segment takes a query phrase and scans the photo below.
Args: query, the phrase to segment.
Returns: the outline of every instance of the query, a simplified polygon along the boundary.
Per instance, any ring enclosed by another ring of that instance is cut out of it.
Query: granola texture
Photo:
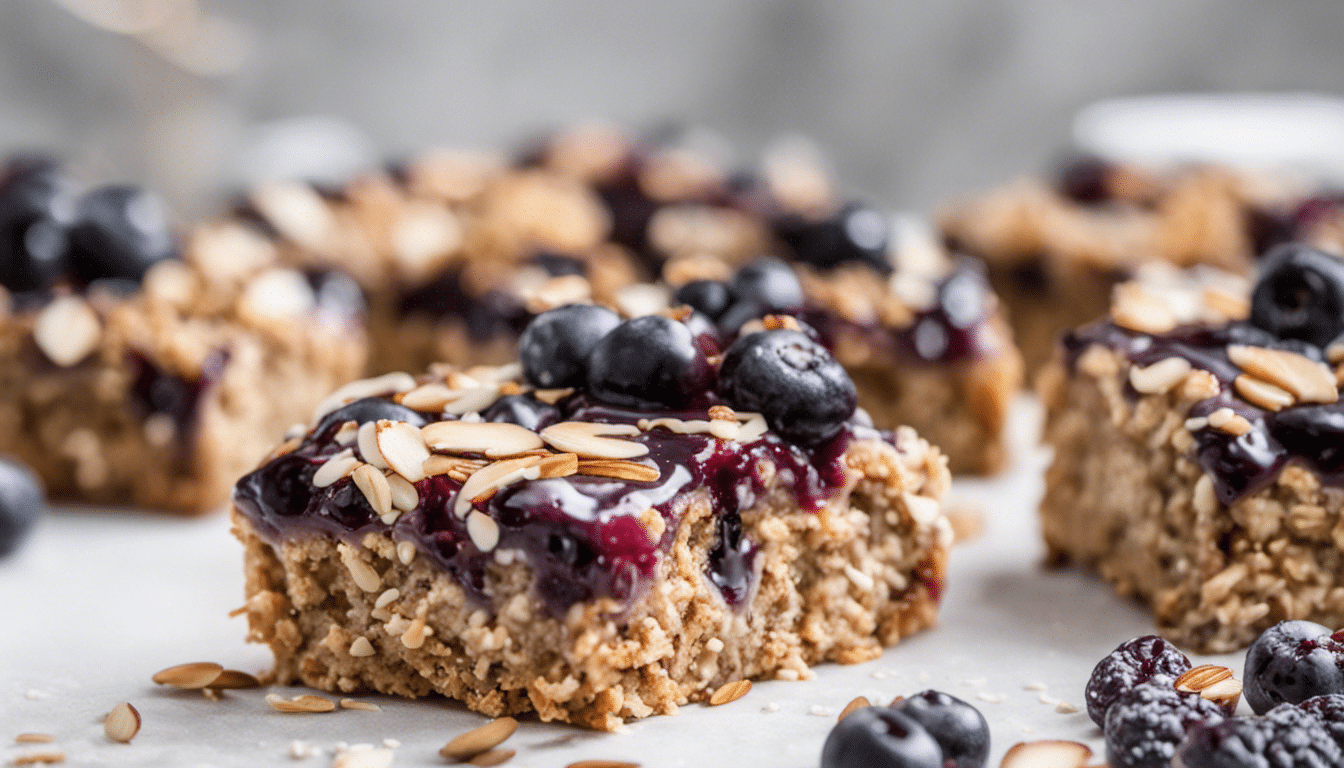
[[[751,508],[742,510],[743,530],[761,545],[755,561],[759,583],[749,603],[732,608],[705,575],[707,555],[718,541],[714,510],[703,490],[685,495],[673,544],[661,557],[653,589],[628,606],[606,598],[575,603],[564,616],[551,616],[532,592],[533,576],[526,562],[500,558],[488,569],[485,586],[488,605],[470,599],[458,581],[423,553],[402,560],[391,534],[370,534],[354,542],[323,534],[270,542],[259,535],[248,518],[234,510],[234,530],[245,546],[247,608],[252,640],[269,644],[276,657],[275,678],[339,692],[367,690],[417,697],[436,693],[461,700],[472,709],[493,716],[534,712],[541,718],[610,731],[627,719],[675,713],[682,704],[705,700],[718,685],[740,678],[807,679],[811,665],[825,661],[856,663],[877,657],[884,646],[935,623],[951,531],[937,503],[950,480],[941,454],[909,430],[902,430],[894,445],[870,438],[852,443],[844,459],[850,469],[850,485],[820,512],[803,511],[777,475]],[[351,558],[372,568],[379,578],[375,590],[360,586],[350,573]],[[361,636],[372,643],[373,656],[352,657],[351,644]]]

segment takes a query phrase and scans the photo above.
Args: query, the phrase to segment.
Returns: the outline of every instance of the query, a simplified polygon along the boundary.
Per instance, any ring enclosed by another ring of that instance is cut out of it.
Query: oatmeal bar
[[[0,279],[0,454],[14,455],[35,469],[54,499],[98,504],[130,504],[185,513],[204,512],[225,503],[234,480],[264,456],[287,425],[304,420],[330,388],[359,374],[365,362],[358,306],[336,299],[358,299],[358,289],[339,276],[275,268],[269,245],[238,231],[202,231],[187,240],[185,260],[156,196],[131,187],[102,187],[76,199],[53,164],[17,159],[0,172]],[[58,218],[65,196],[79,203],[73,221]]]
[[[1049,359],[1060,333],[1106,314],[1112,287],[1131,278],[1140,264],[1157,259],[1181,266],[1205,264],[1240,273],[1249,273],[1260,253],[1293,235],[1291,203],[1300,192],[1286,179],[1268,179],[1217,167],[1197,166],[1166,171],[1084,157],[1067,165],[1053,185],[1028,179],[948,207],[941,219],[942,232],[952,248],[985,260],[993,287],[1004,302],[1029,371],[1036,371]]]
[[[374,371],[417,370],[438,359],[459,365],[496,364],[513,358],[519,333],[534,314],[565,304],[593,301],[635,316],[661,310],[689,281],[730,281],[740,269],[765,257],[782,258],[796,269],[806,296],[785,306],[718,291],[726,302],[708,314],[729,335],[768,312],[804,315],[841,357],[859,385],[860,401],[882,428],[908,424],[944,447],[955,472],[989,473],[1001,467],[1006,404],[1021,384],[1020,359],[992,292],[979,273],[916,236],[893,237],[891,218],[864,205],[839,201],[830,179],[798,151],[774,151],[753,171],[730,174],[724,164],[684,142],[637,139],[617,129],[591,126],[557,134],[537,144],[514,163],[458,152],[432,152],[353,181],[340,190],[320,190],[301,184],[271,184],[252,191],[238,206],[233,219],[272,238],[288,264],[335,264],[358,277],[369,298]]]
[[[1068,333],[1041,381],[1047,408],[1046,441],[1054,450],[1042,510],[1044,534],[1053,559],[1093,565],[1121,592],[1149,603],[1165,636],[1203,651],[1222,652],[1245,646],[1267,627],[1282,619],[1309,619],[1335,626],[1344,623],[1344,495],[1338,446],[1344,438],[1344,404],[1339,401],[1341,349],[1336,340],[1344,328],[1344,264],[1323,252],[1293,244],[1271,253],[1249,303],[1246,280],[1207,267],[1180,274],[1170,267],[1145,266],[1138,280],[1120,285],[1109,317]]]
[[[278,679],[343,692],[370,690],[415,697],[441,693],[491,716],[535,711],[540,718],[611,730],[627,719],[667,713],[742,678],[806,679],[819,661],[860,662],[936,620],[950,530],[938,501],[950,480],[941,454],[909,429],[877,432],[854,406],[853,386],[823,348],[800,332],[782,328],[747,334],[711,363],[693,326],[663,314],[622,321],[600,306],[572,306],[542,314],[524,334],[522,365],[469,370],[438,366],[419,378],[396,373],[347,385],[329,398],[309,430],[286,443],[236,487],[232,520],[245,549],[247,606],[252,638],[272,647]]]

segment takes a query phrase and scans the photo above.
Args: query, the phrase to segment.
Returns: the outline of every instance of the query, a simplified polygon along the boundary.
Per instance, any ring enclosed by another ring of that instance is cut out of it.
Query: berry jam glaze
[[[1330,405],[1297,405],[1277,412],[1267,411],[1235,396],[1233,382],[1242,371],[1228,359],[1228,344],[1247,344],[1287,348],[1319,360],[1320,350],[1300,342],[1274,340],[1263,331],[1240,322],[1217,327],[1183,327],[1164,334],[1148,334],[1119,327],[1105,319],[1067,333],[1062,339],[1068,366],[1073,369],[1080,355],[1094,343],[1124,352],[1134,365],[1147,366],[1170,357],[1180,357],[1217,377],[1222,389],[1219,395],[1194,403],[1188,416],[1202,417],[1226,407],[1250,421],[1251,429],[1238,437],[1211,427],[1195,431],[1197,459],[1213,480],[1219,501],[1229,505],[1270,483],[1288,463],[1301,463],[1318,473],[1323,483],[1344,487],[1344,400]],[[1125,392],[1136,399],[1139,395],[1126,383]]]
[[[749,603],[756,578],[754,563],[758,545],[743,532],[740,512],[751,507],[767,487],[761,464],[771,463],[776,480],[785,482],[803,509],[819,510],[847,483],[846,448],[856,438],[894,439],[851,421],[836,437],[806,450],[768,433],[746,445],[656,427],[629,438],[646,445],[661,474],[657,481],[643,482],[582,475],[517,482],[473,506],[499,523],[498,551],[518,551],[535,573],[537,595],[553,615],[563,615],[574,603],[607,597],[628,604],[645,594],[658,575],[658,562],[674,541],[691,495],[707,493],[721,538],[709,556],[706,575],[732,606]],[[416,483],[421,503],[390,526],[382,522],[349,477],[323,489],[312,486],[312,476],[328,457],[342,449],[333,439],[341,424],[328,418],[292,452],[275,458],[240,480],[233,500],[264,538],[277,542],[293,536],[328,534],[356,541],[371,532],[410,541],[455,577],[481,604],[490,604],[485,574],[497,555],[477,549],[462,520],[452,512],[460,482],[442,474]],[[562,419],[604,423],[636,423],[642,418],[707,419],[706,411],[675,413],[623,410],[595,404],[580,394],[557,403]],[[651,507],[667,522],[660,539],[652,542],[640,516]],[[427,422],[439,417],[420,413]]]
[[[202,364],[200,375],[193,379],[164,371],[145,355],[133,351],[131,355],[137,374],[131,388],[133,396],[147,414],[165,414],[171,418],[176,429],[174,434],[180,445],[188,445],[194,434],[199,414],[199,402],[222,378],[230,356],[228,349],[221,348],[210,351]]]

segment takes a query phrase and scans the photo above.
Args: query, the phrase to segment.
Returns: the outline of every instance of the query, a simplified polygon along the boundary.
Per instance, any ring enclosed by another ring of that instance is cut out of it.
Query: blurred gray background
[[[263,124],[296,116],[319,115],[347,121],[368,136],[367,147],[393,155],[429,145],[509,146],[546,126],[601,115],[639,127],[672,118],[717,130],[746,156],[781,133],[802,133],[821,142],[846,186],[887,204],[923,208],[952,195],[1046,167],[1068,147],[1070,116],[1094,99],[1119,95],[1192,91],[1344,91],[1344,4],[1336,0],[1132,0],[1094,3],[1081,0],[830,2],[747,1],[685,2],[483,2],[336,0],[0,0],[0,145],[52,147],[106,177],[147,181],[166,191],[187,211],[208,204]]]

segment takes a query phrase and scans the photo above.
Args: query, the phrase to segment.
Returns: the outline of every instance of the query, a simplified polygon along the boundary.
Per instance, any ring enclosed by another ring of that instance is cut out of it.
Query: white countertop
[[[187,521],[129,513],[63,510],[47,516],[19,554],[0,564],[0,605],[5,608],[0,644],[0,763],[31,752],[64,751],[67,765],[236,766],[329,766],[338,742],[376,744],[395,739],[395,766],[444,765],[436,750],[451,738],[486,721],[455,702],[369,696],[383,711],[340,710],[323,714],[281,714],[263,702],[267,690],[234,691],[213,702],[196,692],[164,689],[151,683],[151,674],[173,664],[205,660],[253,672],[267,668],[269,651],[244,643],[245,619],[226,616],[242,603],[241,552],[222,515]],[[1148,614],[1085,572],[1044,570],[1035,513],[1046,452],[1028,448],[1039,409],[1024,397],[1014,414],[1019,459],[1007,473],[991,481],[956,481],[954,499],[979,506],[987,522],[981,536],[954,549],[941,627],[903,641],[877,661],[851,666],[825,665],[810,682],[758,682],[747,697],[723,707],[688,706],[676,717],[655,717],[631,724],[624,733],[606,734],[528,720],[506,746],[519,750],[509,766],[537,768],[596,758],[625,759],[650,767],[812,768],[837,712],[858,694],[879,702],[932,687],[963,697],[981,709],[993,728],[993,764],[1015,742],[1045,738],[1078,739],[1101,751],[1100,734],[1081,709],[1083,687],[1093,665],[1121,641],[1153,630]],[[103,735],[102,717],[123,700],[140,710],[144,727],[129,746],[111,742]],[[16,745],[12,738],[23,731],[57,735],[52,745]],[[320,755],[303,760],[290,758],[290,743],[297,738],[321,749]],[[1241,655],[1198,659],[1228,664],[1240,673]],[[1074,715],[1056,712],[1055,699],[1080,707]]]

